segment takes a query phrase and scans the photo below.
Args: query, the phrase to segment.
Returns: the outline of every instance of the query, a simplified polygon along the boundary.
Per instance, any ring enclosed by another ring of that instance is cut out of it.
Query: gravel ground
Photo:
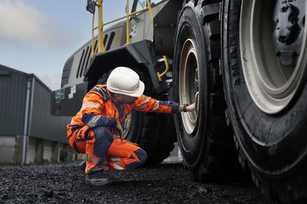
[[[158,167],[145,169],[139,169],[127,172],[121,172],[119,176],[121,180],[102,187],[91,187],[84,184],[83,176],[76,164],[66,164],[62,165],[52,165],[36,166],[14,167],[0,167],[0,203],[85,203],[160,203],[206,203],[210,204],[217,203],[236,203],[249,204],[264,203],[263,197],[251,183],[239,181],[223,184],[217,184],[211,183],[203,184],[192,181],[190,171],[186,169],[180,164],[164,164]]]

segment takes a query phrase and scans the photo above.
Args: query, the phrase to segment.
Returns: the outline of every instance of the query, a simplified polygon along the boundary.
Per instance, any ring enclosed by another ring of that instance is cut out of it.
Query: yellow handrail
[[[131,17],[139,14],[148,10],[153,20],[153,15],[151,3],[151,0],[146,0],[146,8],[139,11],[130,12],[129,8],[130,2],[129,0],[126,1],[126,16],[119,18],[116,19],[106,23],[103,22],[103,0],[96,0],[96,5],[98,8],[98,25],[99,26],[95,27],[95,12],[93,13],[92,24],[92,47],[91,51],[92,57],[95,53],[96,55],[96,50],[94,48],[95,45],[94,40],[95,35],[94,33],[97,28],[98,30],[98,53],[102,53],[106,51],[104,43],[104,26],[108,25],[126,18],[126,44],[132,43],[131,42],[131,38],[130,34],[131,30],[131,26],[130,23]]]
[[[95,24],[95,9],[94,12],[92,16],[92,32],[91,47],[92,45],[91,50],[91,55],[92,57],[95,53],[93,52],[95,52],[94,48],[95,44],[94,37],[95,39],[95,32],[94,34],[95,28],[94,30]]]
[[[126,19],[127,17],[126,22],[126,44],[130,44],[130,40],[131,42],[130,37],[130,17],[129,4],[130,6],[129,0],[127,0],[126,3]]]
[[[102,25],[105,26],[119,21],[127,18],[127,16],[122,16],[124,17],[120,17],[113,20],[107,22]],[[138,11],[132,12],[131,12],[129,16],[130,17],[135,16],[148,10],[150,9],[146,8]],[[96,30],[98,29],[98,26],[97,26],[92,29]]]
[[[162,81],[162,78],[170,69],[168,58],[164,55],[162,61],[164,61],[165,67],[165,69],[162,73],[158,72],[157,73],[157,74],[159,81]]]
[[[98,9],[98,30],[99,34],[98,32],[99,37],[98,40],[98,53],[100,53],[105,52],[104,39],[103,22],[103,0],[98,0],[98,5],[97,3]]]
[[[153,15],[151,3],[151,0],[146,0],[146,8],[148,8],[151,18],[153,19]]]

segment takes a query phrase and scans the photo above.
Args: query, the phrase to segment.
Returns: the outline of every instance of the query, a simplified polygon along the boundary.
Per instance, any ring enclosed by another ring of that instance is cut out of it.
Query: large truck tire
[[[202,1],[195,1],[191,0],[184,4],[179,16],[177,27],[173,74],[174,74],[174,99],[182,104],[191,104],[198,98],[198,106],[196,111],[189,113],[180,113],[176,115],[175,121],[178,139],[185,165],[191,168],[195,179],[199,181],[222,181],[234,172],[238,170],[236,151],[234,146],[232,129],[227,124],[225,118],[225,104],[223,92],[222,79],[219,73],[220,47],[220,23],[219,18],[220,0]]]
[[[242,166],[249,169],[254,182],[272,203],[306,203],[307,197],[307,176],[306,172],[307,164],[306,158],[307,142],[306,134],[307,130],[307,95],[306,66],[307,60],[306,55],[305,0],[292,1],[234,0],[226,0],[224,5],[223,42],[223,56],[225,89],[230,119],[234,129],[237,147],[239,151],[239,159]]]

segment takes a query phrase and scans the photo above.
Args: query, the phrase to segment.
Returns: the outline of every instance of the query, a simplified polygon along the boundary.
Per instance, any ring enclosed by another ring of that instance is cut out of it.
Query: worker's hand
[[[186,112],[190,112],[194,111],[196,106],[194,102],[193,104],[187,105],[185,109],[186,109]]]
[[[123,134],[123,129],[121,123],[117,118],[116,120],[116,127],[122,137]]]
[[[179,108],[179,112],[191,112],[195,110],[195,106],[196,106],[194,102],[193,104],[187,105],[189,104],[180,105]]]

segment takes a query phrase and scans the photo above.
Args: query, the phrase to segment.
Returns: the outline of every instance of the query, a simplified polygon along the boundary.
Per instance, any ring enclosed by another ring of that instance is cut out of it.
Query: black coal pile
[[[102,187],[92,187],[85,184],[83,176],[79,168],[76,164],[64,164],[62,165],[28,166],[20,167],[0,167],[0,203],[72,203],[160,203],[206,203],[210,204],[219,203],[240,203],[245,204],[264,203],[263,198],[257,190],[251,183],[239,181],[230,182],[226,184],[204,183],[197,183],[192,180],[190,171],[178,164],[166,164],[153,168],[139,169],[131,171],[121,172],[117,176],[120,180]]]

